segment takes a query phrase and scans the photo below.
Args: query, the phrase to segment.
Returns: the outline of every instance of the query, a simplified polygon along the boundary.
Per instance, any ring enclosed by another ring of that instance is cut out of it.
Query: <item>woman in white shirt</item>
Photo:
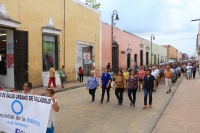
[[[54,97],[55,91],[52,89],[48,88],[45,92],[45,96],[50,97],[51,97],[52,101],[51,99],[51,105],[53,106],[51,106],[49,118],[48,125],[46,133],[54,133],[55,123],[55,112],[58,112],[59,111],[59,107],[57,103],[57,101]]]

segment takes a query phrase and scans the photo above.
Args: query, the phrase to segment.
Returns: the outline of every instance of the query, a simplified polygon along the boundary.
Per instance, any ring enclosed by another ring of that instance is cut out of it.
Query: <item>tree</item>
[[[95,9],[99,9],[101,4],[96,2],[96,0],[85,0],[86,5],[87,5]]]

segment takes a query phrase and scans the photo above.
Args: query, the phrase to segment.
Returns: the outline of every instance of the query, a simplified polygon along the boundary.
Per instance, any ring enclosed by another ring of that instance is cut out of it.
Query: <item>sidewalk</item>
[[[200,98],[199,93],[200,95],[200,87],[199,89],[200,77],[199,72],[197,72],[196,75],[196,79],[192,79],[188,80],[187,79],[183,79],[181,83],[177,89],[174,95],[160,118],[153,131],[153,133],[199,133],[200,127],[200,113],[199,115],[200,108],[199,104]]]
[[[57,85],[57,86],[55,89],[52,84],[51,89],[52,87],[55,91],[57,93],[63,91],[65,91],[77,88],[84,87],[86,83],[88,77],[84,77],[83,80],[84,81],[80,83],[79,81],[75,81],[67,83],[64,85],[64,88],[61,87],[61,85]],[[39,95],[44,95],[45,91],[48,87],[35,87],[31,89],[33,90],[33,91]],[[14,91],[16,90],[10,89],[3,89],[3,91]],[[18,90],[20,91],[15,91],[17,92],[21,93],[20,92],[23,90]]]

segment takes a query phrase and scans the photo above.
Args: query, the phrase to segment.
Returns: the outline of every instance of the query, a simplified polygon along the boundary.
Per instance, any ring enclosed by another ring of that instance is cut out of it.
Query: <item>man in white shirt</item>
[[[155,66],[151,68],[153,69],[152,70],[151,75],[155,77],[154,78],[156,79],[157,82],[158,75],[158,71],[157,71]],[[155,93],[156,91],[156,87],[154,91]]]
[[[187,80],[189,78],[190,79],[192,74],[191,73],[192,66],[191,66],[189,62],[186,68],[187,70]]]

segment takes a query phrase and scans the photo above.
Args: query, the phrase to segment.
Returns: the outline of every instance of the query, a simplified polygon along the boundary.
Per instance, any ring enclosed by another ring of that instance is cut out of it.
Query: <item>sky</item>
[[[111,16],[113,11],[116,10],[118,11],[118,15],[120,20],[116,22],[116,27],[127,31],[143,38],[150,40],[151,38],[151,34],[154,34],[155,38],[154,43],[161,45],[172,45],[180,51],[178,52],[187,53],[190,57],[195,53],[196,43],[196,37],[198,33],[199,23],[200,21],[191,22],[192,19],[200,18],[200,0],[95,0],[99,3],[101,3],[101,7],[97,10],[101,11],[101,20],[106,23],[111,24]],[[85,0],[80,0],[81,2],[85,2]]]

